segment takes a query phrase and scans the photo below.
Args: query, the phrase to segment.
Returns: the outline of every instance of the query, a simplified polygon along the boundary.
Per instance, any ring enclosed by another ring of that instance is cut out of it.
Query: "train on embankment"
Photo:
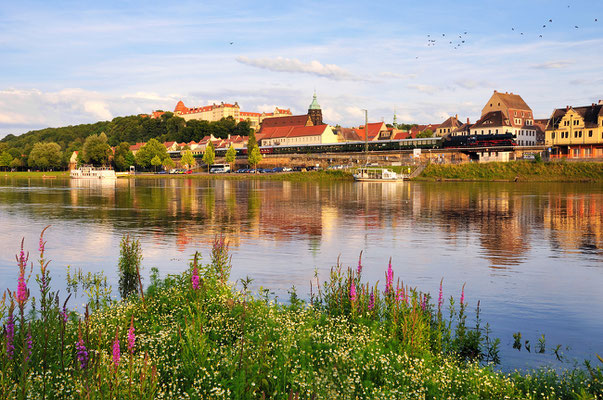
[[[515,135],[509,133],[504,134],[492,135],[471,135],[408,139],[371,141],[367,143],[363,141],[344,142],[327,144],[314,144],[283,146],[260,146],[260,154],[309,154],[332,153],[349,153],[364,152],[368,144],[368,152],[400,151],[418,149],[467,149],[487,147],[513,147],[517,145],[515,141]],[[216,149],[216,156],[224,156],[227,149]],[[237,155],[247,155],[247,148],[237,149]]]

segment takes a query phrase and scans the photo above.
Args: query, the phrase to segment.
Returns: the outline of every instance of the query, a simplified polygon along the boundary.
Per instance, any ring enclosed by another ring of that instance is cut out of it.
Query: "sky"
[[[243,112],[273,111],[275,106],[290,108],[294,114],[305,114],[315,91],[323,111],[323,120],[331,125],[356,126],[364,123],[364,109],[368,110],[369,121],[392,122],[395,109],[399,123],[440,123],[453,114],[475,121],[494,90],[520,94],[532,109],[536,118],[548,118],[555,107],[587,105],[603,98],[603,0],[579,1],[402,1],[238,1],[218,2],[196,1],[163,2],[145,1],[45,1],[4,2],[0,10],[0,137],[36,129],[88,123],[161,109],[172,111],[179,99],[192,108],[218,102],[238,102]]]

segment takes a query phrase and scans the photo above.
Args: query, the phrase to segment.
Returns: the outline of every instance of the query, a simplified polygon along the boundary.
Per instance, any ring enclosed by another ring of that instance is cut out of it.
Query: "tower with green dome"
[[[312,103],[310,105],[308,110],[308,114],[314,126],[319,125],[323,125],[322,118],[322,111],[320,106],[317,101],[316,91],[315,93],[314,91],[313,99]]]

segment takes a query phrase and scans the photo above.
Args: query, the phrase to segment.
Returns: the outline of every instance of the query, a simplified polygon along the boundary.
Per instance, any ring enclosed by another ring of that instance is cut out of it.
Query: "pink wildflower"
[[[135,334],[135,329],[133,323],[133,317],[132,315],[131,324],[131,325],[128,331],[128,337],[127,335],[128,341],[128,345],[127,345],[129,353],[133,353],[133,351],[135,344],[136,337]]]
[[[390,256],[388,268],[386,276],[386,293],[388,293],[392,290],[393,282],[393,278],[394,276],[391,262],[391,258]]]
[[[372,311],[374,309],[375,305],[375,299],[373,291],[371,290],[368,307],[369,311]]]
[[[355,303],[357,296],[355,284],[353,280],[351,280],[351,284],[349,294],[351,303]]]
[[[21,272],[18,279],[18,284],[16,301],[20,306],[24,305],[28,298],[28,290],[26,284],[24,274],[24,270],[22,274]]]
[[[421,307],[424,312],[426,309],[427,297],[428,296],[424,295],[422,297]]]
[[[440,283],[439,293],[438,302],[438,311],[440,311],[443,303],[443,278]]]
[[[26,337],[26,341],[27,351],[25,355],[25,359],[26,363],[30,359],[32,352],[33,343],[30,329],[29,328]]]
[[[13,315],[13,309],[12,306],[9,310],[8,318],[5,330],[6,330],[6,349],[9,360],[13,358],[15,347],[14,348],[15,327],[15,323]]]
[[[193,269],[191,279],[192,286],[194,290],[197,290],[199,288],[199,284],[200,280],[198,272],[196,265]]]
[[[83,338],[82,340],[81,336],[76,344],[77,356],[78,362],[79,360],[80,369],[86,369],[88,362],[89,355],[84,343]]]
[[[118,330],[116,330],[115,340],[114,341],[112,349],[113,358],[113,362],[116,368],[118,367],[120,360],[120,355],[121,357],[120,350],[120,343],[118,337]]]

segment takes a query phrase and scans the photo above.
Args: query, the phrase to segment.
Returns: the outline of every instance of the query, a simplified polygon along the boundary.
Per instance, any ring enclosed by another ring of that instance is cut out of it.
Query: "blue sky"
[[[180,98],[190,107],[222,101],[239,103],[243,111],[270,111],[276,106],[291,108],[294,113],[305,113],[315,89],[327,123],[354,126],[363,123],[363,109],[369,109],[369,119],[391,121],[395,107],[400,122],[439,123],[451,114],[475,120],[494,89],[521,94],[539,118],[547,118],[555,107],[589,104],[603,98],[603,1],[456,1],[393,2],[328,1],[283,2],[265,1],[193,2],[181,1],[175,4],[144,1],[96,2],[11,2],[0,7],[0,137],[39,128],[92,122],[159,109],[172,110]]]

